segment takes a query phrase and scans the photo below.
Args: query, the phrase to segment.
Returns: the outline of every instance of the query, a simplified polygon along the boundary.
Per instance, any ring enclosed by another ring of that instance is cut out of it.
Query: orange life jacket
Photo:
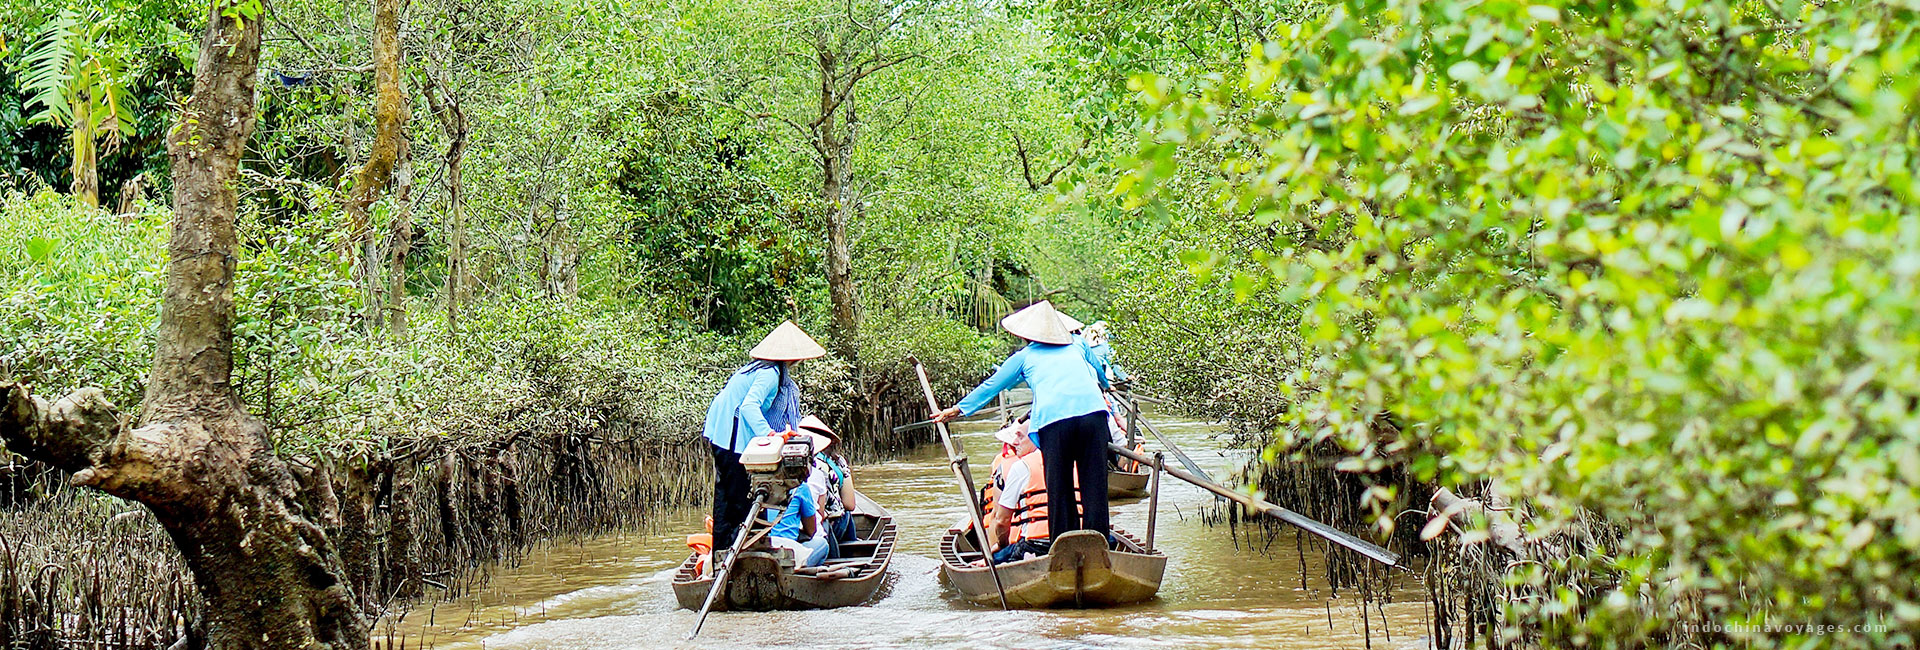
[[[1009,535],[1009,544],[1025,539],[1049,539],[1048,504],[1044,465],[1041,453],[1036,450],[1021,457],[1019,461],[1026,465],[1030,473],[1028,482],[1019,499],[1019,507],[1014,510]],[[1084,513],[1084,504],[1079,504],[1078,510]],[[1074,486],[1078,488],[1077,475]]]
[[[1005,470],[1009,466],[1010,462],[1016,460],[1012,446],[1003,444],[1003,448],[990,464],[990,472],[984,488],[982,505],[984,510],[991,514],[993,508],[993,504],[1003,488]]]

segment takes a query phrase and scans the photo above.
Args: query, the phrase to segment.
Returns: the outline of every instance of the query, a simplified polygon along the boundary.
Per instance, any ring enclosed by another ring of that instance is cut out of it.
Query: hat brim
[[[1008,424],[1008,425],[995,432],[995,439],[1003,443],[1010,445],[1018,445],[1020,440],[1025,439],[1025,434],[1020,431],[1023,427],[1017,422]]]
[[[1058,313],[1048,301],[1042,301],[1001,319],[1001,326],[1010,333],[1023,339],[1044,344],[1065,345],[1073,342],[1070,332],[1066,328]]]
[[[835,444],[834,438],[807,429],[799,432],[811,438],[813,445],[813,450],[817,453],[825,450]]]
[[[752,358],[768,361],[796,361],[817,358],[826,355],[826,349],[791,321],[785,321],[748,352]]]

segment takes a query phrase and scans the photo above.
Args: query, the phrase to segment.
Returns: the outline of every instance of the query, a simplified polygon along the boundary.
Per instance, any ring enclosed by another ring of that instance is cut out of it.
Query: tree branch
[[[769,112],[760,112],[750,111],[727,101],[698,94],[692,94],[697,98],[735,111],[750,119],[761,120],[770,118],[776,119],[792,128],[810,142],[814,143],[814,148],[819,155],[826,155],[820,149],[812,130],[792,119]]]
[[[39,461],[70,473],[77,473],[92,466],[95,453],[125,429],[126,421],[98,388],[82,388],[51,403],[32,395],[26,387],[14,382],[0,382],[0,440],[7,450],[33,460]]]
[[[1082,143],[1075,150],[1073,156],[1050,171],[1041,179],[1035,180],[1030,160],[1029,153],[1016,129],[1008,128],[1016,146],[1016,152],[1019,158],[1024,179],[1031,191],[1038,191],[1054,183],[1060,173],[1079,160],[1081,153],[1090,143],[1090,136],[1084,137]]]

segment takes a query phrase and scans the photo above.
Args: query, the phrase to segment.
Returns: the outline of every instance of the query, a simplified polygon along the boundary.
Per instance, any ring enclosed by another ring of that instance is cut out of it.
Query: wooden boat
[[[1073,531],[1057,537],[1048,556],[1008,562],[997,566],[1009,607],[1030,609],[1064,607],[1089,608],[1121,605],[1153,599],[1159,590],[1169,557],[1157,551],[1149,550],[1134,536],[1116,528],[1113,533],[1120,539],[1124,550],[1110,550],[1103,536],[1090,530]],[[955,528],[944,534],[940,549],[943,578],[970,603],[998,606],[999,598],[992,575],[986,567],[971,564],[981,558],[971,531]]]
[[[1150,472],[1144,469],[1131,472],[1120,469],[1110,469],[1108,479],[1108,497],[1113,498],[1137,498],[1146,496],[1150,477]]]
[[[735,561],[724,595],[714,603],[714,611],[759,611],[837,608],[862,604],[872,598],[883,582],[896,542],[897,528],[889,511],[856,491],[855,528],[861,541],[840,545],[841,557],[828,559],[822,567],[796,568],[790,552],[768,546],[764,539],[750,544]],[[696,568],[699,557],[692,554],[677,570],[672,585],[680,607],[698,610],[704,603],[713,585],[713,575],[702,575]]]

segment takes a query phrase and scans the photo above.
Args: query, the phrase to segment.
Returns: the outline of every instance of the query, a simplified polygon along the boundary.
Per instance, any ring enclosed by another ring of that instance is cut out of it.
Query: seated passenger
[[[810,471],[806,484],[819,507],[820,518],[829,550],[828,557],[840,557],[839,544],[858,540],[852,513],[856,508],[849,463],[838,451],[838,437],[820,418],[810,415],[802,419],[798,426],[801,432],[811,435],[816,452],[810,462]]]
[[[1010,423],[995,433],[996,439],[1002,442],[1002,449],[991,462],[989,475],[981,491],[980,503],[985,524],[991,529],[997,520],[995,502],[1004,488],[1005,476],[1008,467],[1018,462],[1019,454],[1017,442],[1027,438],[1026,420],[1022,420]]]
[[[823,562],[828,552],[828,544],[826,538],[820,535],[816,520],[818,513],[810,489],[802,486],[790,491],[787,505],[772,521],[772,528],[768,536],[768,542],[777,548],[793,550],[798,566],[817,566]]]
[[[1050,539],[1045,472],[1042,456],[1028,436],[1014,435],[1001,440],[1015,446],[1019,461],[1008,463],[1002,489],[994,505],[994,523],[989,526],[988,537],[995,548],[994,562],[998,564],[1046,554],[1050,548]]]

